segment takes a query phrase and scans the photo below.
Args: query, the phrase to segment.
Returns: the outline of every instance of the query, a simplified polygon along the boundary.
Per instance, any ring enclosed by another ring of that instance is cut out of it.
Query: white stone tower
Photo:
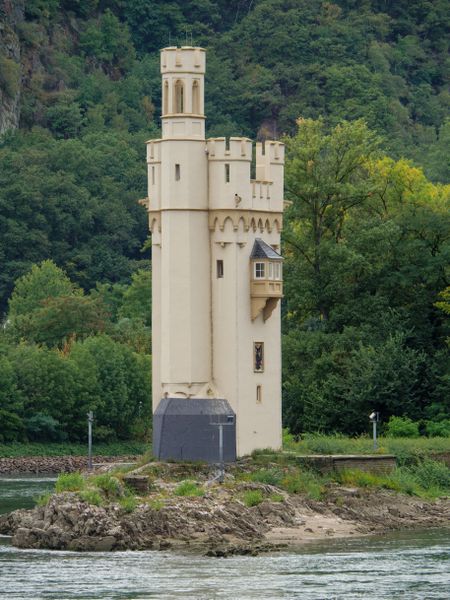
[[[205,140],[204,92],[205,50],[197,47],[171,47],[161,50],[162,96],[162,138],[147,143],[148,195],[146,202],[152,239],[152,372],[154,427],[154,453],[160,458],[216,461],[218,457],[218,424],[223,422],[225,459],[231,460],[259,448],[279,448],[281,444],[281,390],[280,299],[282,295],[282,259],[279,253],[282,222],[284,145],[276,140],[256,145],[256,179],[251,181],[252,142],[245,138],[216,138]]]

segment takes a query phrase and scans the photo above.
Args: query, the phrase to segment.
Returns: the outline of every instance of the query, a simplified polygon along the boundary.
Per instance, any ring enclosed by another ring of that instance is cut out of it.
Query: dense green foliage
[[[38,441],[77,441],[86,437],[86,412],[93,411],[95,415],[95,441],[105,441],[145,436],[151,420],[150,399],[150,363],[149,346],[141,340],[146,328],[145,316],[150,310],[149,288],[150,276],[149,271],[137,271],[130,286],[109,286],[109,293],[117,298],[117,317],[124,312],[130,328],[126,337],[120,328],[122,321],[109,314],[101,293],[84,295],[52,261],[48,260],[33,266],[30,272],[18,279],[9,303],[9,313],[0,335],[0,370],[1,376],[0,442],[23,440]]]
[[[20,128],[0,137],[0,312],[4,325],[0,339],[0,441],[80,439],[88,409],[96,411],[96,436],[105,439],[143,434],[149,413],[150,289],[146,213],[136,201],[146,195],[144,140],[158,136],[160,109],[159,47],[193,42],[207,48],[206,112],[209,135],[248,135],[262,140],[283,135],[287,144],[286,195],[292,204],[286,215],[284,237],[286,297],[283,307],[284,349],[284,418],[293,433],[319,430],[358,433],[368,430],[368,412],[379,409],[385,422],[391,416],[415,419],[427,435],[445,432],[450,415],[449,302],[450,225],[449,182],[450,128],[447,81],[449,12],[445,0],[311,2],[307,0],[133,0],[27,0],[16,5],[0,0],[0,16],[7,45],[0,40],[0,97],[11,100],[20,92]],[[20,46],[20,60],[10,51],[12,39]]]
[[[284,234],[286,262],[285,276],[286,288],[284,355],[285,422],[293,432],[321,430],[360,433],[368,429],[368,416],[372,410],[380,411],[384,421],[391,415],[438,421],[449,416],[450,379],[450,358],[446,338],[449,323],[438,301],[450,275],[450,196],[448,186],[432,185],[419,170],[404,160],[396,162],[382,154],[372,133],[362,121],[344,122],[330,130],[321,121],[299,120],[297,135],[287,139],[286,190],[292,203],[287,214],[287,226]]]
[[[44,443],[30,442],[24,443],[17,442],[13,443],[0,444],[0,458],[30,457],[45,456],[61,456],[65,455],[78,456],[85,456],[87,451],[87,445],[85,442],[81,443]],[[94,442],[94,456],[128,456],[141,455],[148,447],[147,443],[136,441],[119,441],[121,442],[103,443]]]

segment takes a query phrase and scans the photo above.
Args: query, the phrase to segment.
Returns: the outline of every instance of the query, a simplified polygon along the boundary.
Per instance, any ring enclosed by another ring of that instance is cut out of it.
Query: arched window
[[[200,114],[200,95],[199,82],[195,79],[192,86],[192,113],[196,114]]]
[[[164,113],[163,114],[165,115],[169,113],[169,85],[168,81],[165,81],[164,87],[163,98],[164,98],[163,105],[163,109]]]
[[[176,80],[174,88],[175,93],[174,96],[174,113],[184,113],[184,86],[182,80]]]

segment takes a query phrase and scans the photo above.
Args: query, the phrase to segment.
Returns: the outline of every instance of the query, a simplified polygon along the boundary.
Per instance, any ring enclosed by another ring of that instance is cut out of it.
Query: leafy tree
[[[81,290],[77,290],[65,273],[52,260],[46,260],[38,265],[33,265],[30,271],[21,277],[16,281],[14,290],[9,301],[9,317],[13,319],[20,317],[25,317],[35,310],[40,308],[43,302],[51,298],[81,294]]]
[[[13,366],[10,362],[7,357],[0,354],[0,442],[9,442],[19,440],[23,437],[24,431],[24,426],[23,421],[20,415],[22,411],[22,398],[16,384],[16,378]]]
[[[88,339],[81,343],[76,343],[71,351],[72,360],[80,366],[89,362],[96,367],[96,384],[92,391],[95,398],[95,412],[98,425],[108,429],[113,432],[120,438],[127,439],[130,435],[135,420],[139,418],[149,419],[150,407],[150,372],[148,360],[142,359],[126,346],[116,342],[106,335],[99,335]]]
[[[28,420],[37,414],[45,414],[59,422],[63,431],[69,432],[73,425],[73,409],[77,402],[76,393],[76,383],[77,373],[72,363],[63,355],[48,349],[35,346],[22,344],[12,349],[9,354],[9,359],[14,370],[17,382],[17,387],[23,399],[22,417]]]
[[[41,307],[33,311],[26,320],[21,320],[20,329],[21,333],[28,341],[45,344],[50,347],[63,346],[66,341],[76,338],[84,338],[88,336],[105,330],[106,324],[106,311],[101,302],[90,297],[72,295],[74,296],[61,296],[54,298],[49,298],[43,302]]]
[[[123,301],[118,313],[119,317],[124,318],[129,318],[138,320],[148,327],[151,323],[151,273],[147,270],[141,269],[132,275],[132,280],[131,285],[127,287],[123,295]]]
[[[298,132],[294,138],[286,138],[289,160],[286,166],[286,187],[288,198],[292,203],[288,213],[288,227],[285,235],[285,239],[293,256],[299,256],[309,271],[309,278],[313,286],[310,292],[323,319],[328,319],[329,308],[326,296],[327,279],[322,267],[324,252],[328,252],[328,245],[342,242],[343,227],[349,211],[360,206],[374,193],[376,186],[369,173],[368,162],[377,150],[378,140],[362,121],[346,122],[337,126],[330,133],[326,133],[324,124],[321,120],[317,121],[300,119],[298,123]]]

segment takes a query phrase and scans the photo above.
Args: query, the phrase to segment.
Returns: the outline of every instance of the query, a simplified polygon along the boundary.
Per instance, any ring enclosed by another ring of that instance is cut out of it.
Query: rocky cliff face
[[[0,0],[0,135],[11,129],[17,128],[19,124],[20,114],[21,65],[21,51],[17,28],[24,21],[24,0]]]

